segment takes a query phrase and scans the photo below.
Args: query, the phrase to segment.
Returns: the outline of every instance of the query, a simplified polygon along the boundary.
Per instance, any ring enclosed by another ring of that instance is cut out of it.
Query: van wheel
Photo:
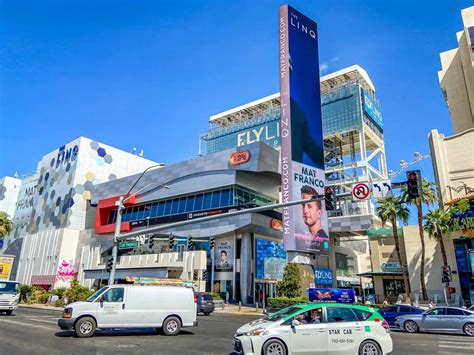
[[[13,311],[12,310],[8,310],[4,312],[6,313],[5,314],[9,316],[12,315]]]
[[[362,342],[359,348],[358,354],[361,355],[382,355],[382,352],[380,347],[375,341],[369,340],[365,340],[367,341]]]
[[[76,336],[80,338],[84,338],[91,337],[94,333],[96,329],[96,324],[94,319],[90,317],[83,317],[85,318],[80,318],[75,324],[75,330]]]
[[[204,315],[209,316],[210,314],[210,312],[204,312]]]
[[[273,339],[264,344],[263,353],[265,355],[287,355],[287,351],[285,346],[283,342],[277,339]]]
[[[166,319],[163,324],[163,331],[165,335],[170,336],[174,336],[179,334],[181,326],[180,321],[177,317],[172,316]]]

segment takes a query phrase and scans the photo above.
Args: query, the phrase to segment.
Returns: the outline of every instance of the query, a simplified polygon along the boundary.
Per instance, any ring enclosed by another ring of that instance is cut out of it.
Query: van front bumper
[[[0,307],[0,311],[15,310],[19,307],[18,306],[17,304],[11,304],[7,305],[1,305]]]
[[[71,331],[74,330],[74,326],[75,320],[74,318],[62,318],[58,319],[58,326],[59,326],[61,330]]]

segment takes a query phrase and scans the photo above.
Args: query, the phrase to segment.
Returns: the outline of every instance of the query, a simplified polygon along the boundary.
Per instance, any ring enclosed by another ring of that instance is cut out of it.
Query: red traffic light
[[[454,294],[456,291],[457,290],[453,287],[448,287],[448,293],[450,294]]]

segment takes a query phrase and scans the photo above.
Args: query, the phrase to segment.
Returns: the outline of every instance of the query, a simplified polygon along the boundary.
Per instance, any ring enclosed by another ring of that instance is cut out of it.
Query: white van
[[[92,336],[97,328],[105,329],[109,328],[153,328],[162,329],[165,335],[178,335],[182,327],[188,327],[197,326],[197,298],[193,289],[189,287],[179,286],[133,285],[114,285],[102,288],[91,296],[84,302],[76,302],[71,304],[64,310],[62,318],[58,320],[58,326],[63,330],[74,330],[77,336],[82,338]]]

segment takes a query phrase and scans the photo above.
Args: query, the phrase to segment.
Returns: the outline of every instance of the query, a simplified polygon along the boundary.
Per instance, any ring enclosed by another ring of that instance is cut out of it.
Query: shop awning
[[[357,276],[364,277],[383,276],[403,276],[403,272],[399,271],[380,271],[378,272],[369,272],[357,274]]]

